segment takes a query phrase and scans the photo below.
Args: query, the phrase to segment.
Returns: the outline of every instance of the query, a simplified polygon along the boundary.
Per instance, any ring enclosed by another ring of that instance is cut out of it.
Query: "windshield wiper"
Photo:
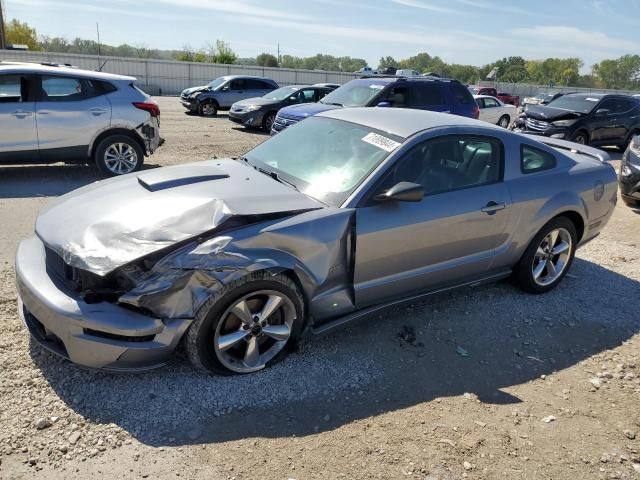
[[[293,183],[286,180],[280,176],[274,171],[271,171],[260,167],[256,167],[254,166],[258,171],[264,174],[269,176],[273,179],[283,184],[290,186],[296,190],[297,192],[298,190],[297,186]]]
[[[344,107],[344,105],[340,103],[334,102],[320,102],[326,105],[331,105],[335,106]]]

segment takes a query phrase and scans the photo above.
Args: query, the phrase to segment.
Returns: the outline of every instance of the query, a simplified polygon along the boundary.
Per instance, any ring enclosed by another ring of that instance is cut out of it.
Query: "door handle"
[[[481,210],[483,213],[487,213],[489,215],[494,215],[497,211],[502,210],[506,208],[506,204],[503,202],[499,203],[494,201],[490,201]]]
[[[22,110],[18,110],[14,112],[13,111],[12,115],[18,118],[24,118],[32,115],[32,112]]]
[[[98,116],[107,113],[107,110],[102,108],[96,107],[94,108],[92,108],[89,110],[93,115]]]

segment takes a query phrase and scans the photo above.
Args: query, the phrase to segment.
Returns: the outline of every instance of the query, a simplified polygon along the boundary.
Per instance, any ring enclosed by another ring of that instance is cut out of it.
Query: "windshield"
[[[208,87],[212,89],[215,89],[224,84],[226,80],[225,79],[224,77],[220,77],[210,82],[207,86]]]
[[[253,166],[273,172],[302,192],[332,206],[340,206],[354,190],[389,153],[399,146],[404,139],[360,125],[335,119],[319,117],[311,117],[286,129],[247,153],[245,157]]]
[[[549,103],[547,106],[574,112],[579,112],[585,114],[590,113],[600,100],[601,98],[584,96],[583,95],[577,96],[565,95]]]
[[[263,98],[271,100],[279,100],[277,101],[283,100],[291,96],[300,89],[293,87],[283,87],[278,89],[264,95]]]
[[[322,99],[320,103],[350,107],[360,107],[367,106],[369,102],[385,88],[386,83],[376,83],[357,81],[352,81],[333,91]]]

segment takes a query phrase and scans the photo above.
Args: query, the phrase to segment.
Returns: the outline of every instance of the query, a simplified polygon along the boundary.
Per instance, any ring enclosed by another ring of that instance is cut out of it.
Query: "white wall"
[[[309,84],[329,82],[343,84],[357,76],[347,73],[260,67],[253,66],[213,64],[130,58],[57,53],[0,50],[0,60],[32,62],[49,62],[74,65],[81,69],[96,70],[102,66],[102,71],[106,72],[133,76],[137,78],[137,84],[143,87],[148,85],[160,88],[163,95],[174,95],[189,87],[203,85],[222,75],[248,75],[263,76],[271,78],[281,85],[296,84]]]

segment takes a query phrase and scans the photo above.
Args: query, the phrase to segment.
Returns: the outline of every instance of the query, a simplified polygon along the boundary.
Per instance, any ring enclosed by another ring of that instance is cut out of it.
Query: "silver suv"
[[[181,104],[190,112],[209,117],[216,116],[219,109],[228,109],[235,103],[249,98],[260,97],[278,88],[278,84],[274,80],[264,77],[230,75],[217,78],[205,86],[194,87],[183,90],[181,94]]]
[[[136,78],[49,65],[0,62],[0,163],[94,162],[103,173],[113,176],[125,174],[141,169],[145,155],[151,154],[161,143],[159,131],[159,106],[133,84]]]

